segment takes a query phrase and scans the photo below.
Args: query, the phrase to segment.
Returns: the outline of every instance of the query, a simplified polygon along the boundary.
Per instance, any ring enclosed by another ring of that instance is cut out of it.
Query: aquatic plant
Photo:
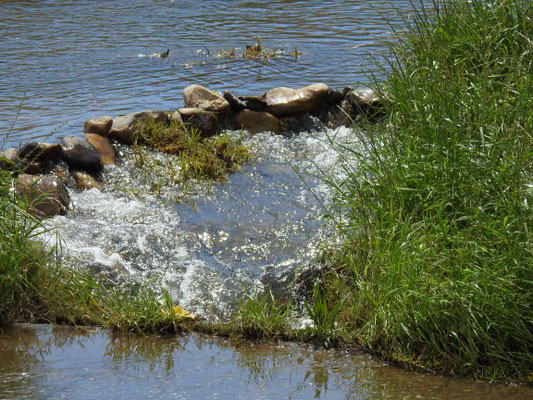
[[[333,253],[329,261],[337,267],[326,275],[325,293],[338,291],[339,275],[344,277],[342,284],[352,292],[353,299],[337,317],[358,342],[395,360],[455,374],[466,374],[480,378],[528,380],[533,369],[533,215],[531,211],[533,171],[533,6],[530,1],[499,0],[493,1],[435,1],[432,9],[425,8],[421,2],[397,41],[390,44],[384,80],[375,80],[374,87],[382,98],[387,119],[376,125],[364,120],[353,130],[364,150],[347,148],[342,150],[346,179],[325,178],[336,193],[336,200],[328,216],[342,215],[334,220],[345,239],[343,249]]]

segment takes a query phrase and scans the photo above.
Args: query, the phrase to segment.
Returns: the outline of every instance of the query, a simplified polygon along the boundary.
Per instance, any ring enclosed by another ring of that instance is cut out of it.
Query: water
[[[407,15],[408,0],[393,1],[393,5],[385,1],[296,1],[292,0],[258,1],[238,1],[142,0],[98,2],[86,0],[66,1],[2,1],[0,5],[0,42],[2,49],[0,64],[0,136],[10,132],[5,146],[16,145],[31,138],[49,136],[53,139],[81,132],[84,121],[96,115],[114,115],[152,108],[175,110],[183,105],[182,90],[190,84],[202,84],[214,90],[232,90],[238,95],[258,94],[277,86],[302,87],[319,81],[340,89],[365,79],[370,67],[364,63],[364,54],[379,51],[375,45],[353,49],[355,45],[372,43],[374,36],[386,35],[389,29],[379,12],[391,22],[400,20],[396,9]],[[215,57],[217,51],[254,44],[259,34],[265,46],[291,50],[296,46],[303,53],[299,59],[287,56],[269,62],[243,59],[220,59]],[[166,59],[149,57],[153,53],[163,52],[170,48],[170,57]]]
[[[355,352],[328,350],[289,343],[269,344],[244,342],[237,345],[226,339],[193,335],[174,337],[117,337],[99,329],[20,325],[0,335],[0,398],[19,399],[162,399],[317,399],[390,400],[429,399],[513,400],[533,398],[533,389],[526,387],[508,387],[411,372],[392,367],[367,355]]]

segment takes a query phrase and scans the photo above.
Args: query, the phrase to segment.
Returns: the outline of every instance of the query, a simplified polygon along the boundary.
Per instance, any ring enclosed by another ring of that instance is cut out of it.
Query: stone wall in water
[[[62,138],[60,143],[42,143],[32,142],[0,152],[0,169],[15,171],[19,179],[14,186],[16,194],[33,203],[35,214],[41,217],[50,217],[68,212],[70,200],[66,184],[72,177],[80,190],[99,186],[99,176],[105,165],[115,164],[116,155],[113,143],[132,145],[137,142],[139,132],[150,123],[170,124],[175,123],[195,130],[204,138],[215,135],[224,129],[243,129],[251,133],[268,132],[279,134],[308,127],[302,120],[312,114],[318,122],[329,128],[335,128],[352,123],[364,115],[375,117],[381,114],[381,101],[372,91],[347,88],[341,92],[333,89],[322,83],[318,83],[306,87],[295,89],[280,87],[272,89],[259,96],[237,96],[227,91],[222,95],[199,85],[190,85],[183,91],[185,107],[169,113],[161,110],[147,110],[116,117],[103,116],[91,118],[84,123],[84,137],[69,136]]]

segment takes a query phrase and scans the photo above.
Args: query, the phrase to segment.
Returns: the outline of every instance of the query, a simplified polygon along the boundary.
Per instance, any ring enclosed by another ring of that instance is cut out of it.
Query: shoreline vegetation
[[[323,270],[313,272],[307,300],[280,301],[269,292],[261,296],[247,292],[233,321],[215,324],[198,320],[174,305],[168,293],[159,294],[156,283],[125,290],[62,267],[59,260],[60,242],[47,251],[40,240],[43,226],[28,210],[31,205],[13,196],[13,174],[0,170],[0,324],[21,321],[103,325],[124,333],[161,334],[192,330],[242,337],[314,341],[325,346],[361,347],[407,366],[495,381],[533,383],[533,213],[533,77],[533,6],[530,1],[496,0],[492,2],[435,0],[434,9],[424,9],[422,2],[398,40],[389,44],[389,58],[383,67],[385,79],[376,79],[373,85],[383,104],[380,116],[360,119],[353,131],[365,149],[342,148],[345,179],[323,177],[337,193],[327,214],[345,240],[341,248],[325,249],[322,256]],[[294,314],[306,314],[314,324],[304,329],[294,328]],[[243,161],[249,157],[245,149],[240,149]],[[174,132],[160,132],[163,138]]]

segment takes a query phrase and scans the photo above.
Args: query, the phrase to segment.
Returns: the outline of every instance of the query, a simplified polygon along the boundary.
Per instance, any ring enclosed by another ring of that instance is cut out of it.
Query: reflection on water
[[[522,399],[533,397],[533,389],[525,387],[517,388],[409,372],[391,367],[368,356],[358,353],[320,349],[310,346],[285,343],[271,344],[248,342],[236,344],[225,339],[201,336],[193,334],[176,337],[155,337],[115,336],[98,329],[27,325],[19,325],[12,328],[5,328],[0,340],[0,398],[20,399],[27,398],[50,399],[136,399],[167,398],[190,399],[392,399]]]

